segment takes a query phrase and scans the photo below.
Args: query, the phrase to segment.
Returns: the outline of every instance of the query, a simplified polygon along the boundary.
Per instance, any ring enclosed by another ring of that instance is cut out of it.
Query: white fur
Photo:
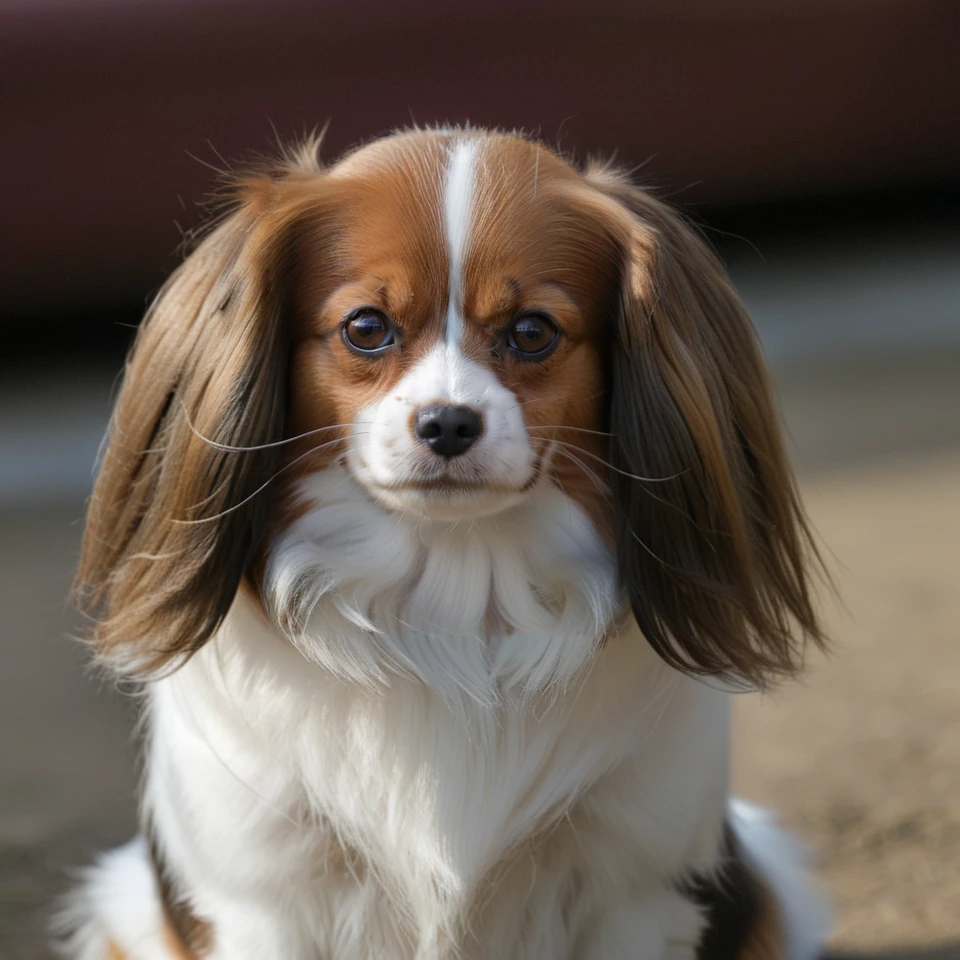
[[[105,960],[110,943],[122,951],[129,960],[170,960],[169,946],[164,937],[164,921],[153,870],[147,855],[146,844],[142,838],[137,838],[124,846],[102,855],[94,866],[84,871],[84,880],[63,912],[55,918],[54,930],[64,934],[57,951],[74,960]]]
[[[742,845],[749,864],[763,877],[774,893],[779,906],[784,933],[784,960],[817,960],[831,927],[830,910],[825,898],[812,886],[808,872],[808,858],[799,843],[780,828],[771,812],[740,800],[734,800],[730,808],[730,822]]]
[[[564,687],[587,665],[616,612],[616,576],[612,559],[587,516],[546,479],[525,504],[489,516],[456,523],[393,513],[375,507],[344,468],[334,467],[310,478],[300,489],[315,505],[279,542],[267,570],[267,596],[278,620],[305,658],[340,678],[363,684],[386,685],[397,675],[422,682],[451,703],[465,695],[483,704],[496,705],[505,697],[533,698]]]
[[[501,512],[507,506],[521,501],[524,487],[534,476],[537,462],[515,394],[501,383],[493,371],[463,356],[458,347],[439,343],[392,388],[358,415],[353,425],[348,460],[351,472],[371,495],[393,509],[457,520]],[[483,433],[466,454],[448,460],[437,456],[415,437],[409,425],[418,408],[437,401],[470,406],[483,418]],[[428,480],[444,479],[476,487],[475,491],[425,494],[405,484],[415,479]]]
[[[716,869],[726,808],[729,696],[663,666],[632,624],[614,628],[617,593],[612,561],[582,510],[548,483],[515,508],[466,523],[427,521],[375,505],[345,467],[334,467],[307,480],[302,491],[314,505],[274,546],[265,581],[275,625],[242,592],[216,638],[175,674],[150,684],[144,813],[162,844],[167,869],[196,912],[214,924],[214,960],[384,960],[692,960],[704,922],[699,910],[677,890],[679,878]],[[70,955],[81,960],[102,959],[108,936],[133,960],[159,960],[157,899],[142,843],[110,855],[94,870],[72,911],[83,918]],[[811,960],[821,930],[788,862],[781,837],[751,811],[737,807],[735,823],[750,857],[788,908],[789,960]]]
[[[664,667],[632,626],[617,633],[611,625],[616,590],[611,563],[585,515],[559,491],[547,486],[514,511],[464,524],[425,524],[372,505],[345,470],[332,470],[307,484],[317,504],[276,547],[267,578],[274,606],[303,610],[288,641],[242,593],[217,637],[181,669],[150,686],[144,811],[161,841],[169,870],[198,913],[214,923],[217,960],[329,958],[333,960],[480,960],[628,960],[642,944],[645,956],[663,957],[667,942],[690,945],[672,956],[690,958],[703,921],[673,886],[678,877],[715,864],[725,811],[728,697]]]
[[[449,299],[446,332],[447,346],[455,347],[459,344],[463,330],[462,313],[462,275],[463,263],[468,246],[471,224],[476,171],[476,160],[480,142],[479,138],[473,137],[466,139],[455,139],[451,147],[444,189],[444,225],[449,261]]]
[[[381,691],[337,679],[321,667],[311,667],[241,599],[219,637],[179,673],[153,687],[146,808],[176,873],[194,894],[195,907],[223,932],[217,958],[279,957],[372,960],[379,958],[621,958],[633,957],[635,943],[648,942],[655,958],[674,935],[695,944],[700,920],[670,883],[686,869],[707,869],[715,857],[724,812],[727,698],[661,667],[635,635],[616,636],[563,697],[531,704],[505,696],[496,704],[464,698],[453,704],[418,679],[395,678]],[[608,943],[607,910],[625,930],[600,953],[593,944]],[[682,926],[666,927],[657,903]]]

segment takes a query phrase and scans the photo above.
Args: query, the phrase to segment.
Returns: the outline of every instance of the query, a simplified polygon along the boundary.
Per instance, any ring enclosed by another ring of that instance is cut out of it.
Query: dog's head
[[[243,581],[261,585],[270,545],[312,508],[303,481],[336,469],[374,511],[405,521],[507,523],[557,492],[585,517],[615,559],[622,595],[649,643],[669,664],[690,673],[736,675],[756,682],[797,668],[805,638],[821,639],[808,588],[809,541],[752,325],[715,256],[676,213],[607,167],[576,169],[545,147],[520,136],[462,130],[409,132],[374,142],[324,170],[311,147],[233,185],[233,205],[164,287],[143,324],[129,363],[90,509],[78,584],[81,598],[96,619],[95,640],[102,651],[126,650],[136,670],[150,671],[200,648],[218,628]]]

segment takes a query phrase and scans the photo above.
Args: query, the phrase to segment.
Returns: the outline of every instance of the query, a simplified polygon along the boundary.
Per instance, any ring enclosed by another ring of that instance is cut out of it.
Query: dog
[[[92,866],[70,900],[63,950],[76,960],[627,960],[813,960],[826,934],[826,909],[806,878],[802,854],[766,813],[729,799],[728,749],[730,693],[795,675],[809,646],[825,643],[812,596],[819,561],[787,459],[757,335],[720,262],[684,218],[608,164],[577,166],[525,135],[470,129],[410,129],[367,144],[324,168],[315,139],[230,180],[220,215],[156,298],[135,339],[90,502],[76,590],[100,664],[143,685],[142,835]]]

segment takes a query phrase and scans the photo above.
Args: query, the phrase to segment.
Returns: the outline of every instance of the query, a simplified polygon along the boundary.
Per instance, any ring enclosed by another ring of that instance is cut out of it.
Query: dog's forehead
[[[572,167],[543,145],[515,134],[453,129],[449,130],[414,130],[376,140],[350,153],[330,170],[330,176],[363,180],[371,183],[378,178],[399,190],[423,185],[423,180],[430,180],[435,187],[442,187],[450,175],[452,164],[459,149],[468,148],[474,153],[477,163],[476,172],[488,185],[519,185],[525,181],[533,186],[540,177],[577,178],[577,173]]]
[[[446,299],[459,284],[461,301],[473,299],[479,285],[522,280],[524,275],[543,275],[553,269],[561,273],[574,269],[579,253],[566,241],[573,232],[589,230],[571,197],[581,181],[580,175],[560,157],[541,145],[517,135],[453,130],[449,131],[415,131],[376,141],[349,155],[329,172],[345,198],[348,245],[358,265],[375,266],[384,274],[400,273],[420,285],[429,280],[431,291]]]

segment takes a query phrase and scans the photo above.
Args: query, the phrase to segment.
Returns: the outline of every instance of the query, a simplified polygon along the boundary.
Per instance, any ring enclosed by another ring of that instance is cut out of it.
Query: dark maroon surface
[[[143,296],[163,279],[179,240],[177,226],[197,223],[197,202],[211,186],[211,166],[254,149],[269,150],[275,129],[284,140],[330,120],[327,155],[402,124],[447,121],[526,128],[579,153],[617,154],[625,163],[643,162],[647,178],[691,197],[731,202],[956,180],[960,174],[960,6],[951,0],[658,0],[551,0],[459,4],[389,0],[242,0],[8,0],[0,6],[0,171],[6,253],[0,276],[0,313],[34,314]]]

